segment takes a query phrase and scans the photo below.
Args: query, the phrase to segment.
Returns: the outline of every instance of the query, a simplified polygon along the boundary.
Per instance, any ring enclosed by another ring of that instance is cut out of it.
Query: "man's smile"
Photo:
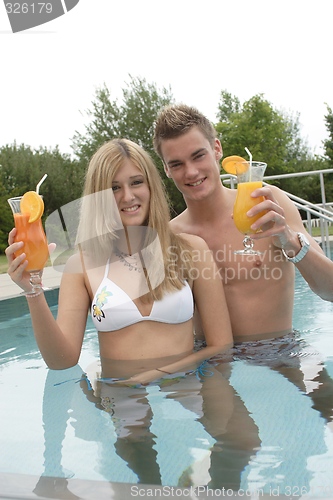
[[[206,178],[207,177],[203,178],[193,183],[186,183],[186,185],[194,187],[201,185],[206,179]]]

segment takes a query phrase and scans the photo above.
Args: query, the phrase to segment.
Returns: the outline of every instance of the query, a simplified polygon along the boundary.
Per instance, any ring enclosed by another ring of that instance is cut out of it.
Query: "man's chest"
[[[274,246],[269,239],[256,240],[254,245],[256,249],[260,251],[260,255],[239,255],[234,251],[243,249],[243,240],[244,236],[235,228],[231,219],[231,224],[225,223],[216,226],[214,231],[203,229],[199,235],[204,239],[212,252],[216,263],[219,269],[221,277],[225,285],[234,283],[249,282],[255,281],[259,283],[263,280],[278,280],[282,278],[283,268],[285,264],[281,251]]]

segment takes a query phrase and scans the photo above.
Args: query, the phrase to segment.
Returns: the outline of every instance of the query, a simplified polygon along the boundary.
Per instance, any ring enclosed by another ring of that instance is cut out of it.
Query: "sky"
[[[277,109],[295,116],[299,113],[302,136],[314,153],[323,154],[322,141],[328,137],[324,117],[327,111],[326,103],[333,108],[332,62],[332,34],[333,0],[165,0],[80,0],[78,4],[64,15],[45,24],[22,32],[12,33],[3,2],[0,3],[0,47],[1,53],[0,94],[0,146],[23,143],[33,148],[58,146],[62,153],[71,153],[72,139],[76,131],[84,133],[84,126],[90,121],[84,111],[90,109],[97,89],[105,84],[111,90],[111,98],[121,101],[122,91],[130,81],[130,76],[143,78],[160,88],[169,86],[176,101],[195,106],[214,123],[221,91],[226,90],[244,102],[260,92]]]

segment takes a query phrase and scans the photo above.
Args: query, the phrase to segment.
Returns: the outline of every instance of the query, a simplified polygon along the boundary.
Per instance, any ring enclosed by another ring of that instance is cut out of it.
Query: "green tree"
[[[322,203],[322,197],[320,179],[319,175],[307,175],[286,179],[283,183],[283,188],[288,191],[312,203],[318,204]],[[325,158],[318,156],[314,156],[302,162],[301,168],[297,172],[308,172],[318,170],[324,170],[328,168],[328,163]],[[330,174],[325,174],[324,177],[326,200],[328,201],[333,200],[333,186],[332,179]]]
[[[333,162],[333,116],[331,108],[327,106],[326,125],[329,132],[329,139],[324,142],[326,157],[314,156],[301,135],[299,113],[288,113],[278,110],[260,94],[254,96],[242,105],[240,105],[238,98],[225,91],[222,91],[217,113],[217,120],[216,129],[223,146],[224,156],[237,155],[248,158],[244,148],[247,147],[253,155],[253,159],[267,162],[266,175],[277,175],[285,173],[302,172],[325,169],[330,167]],[[285,190],[313,203],[322,203],[320,177],[315,175],[283,179],[270,181]],[[326,197],[328,201],[333,199],[333,190],[332,175],[328,173],[325,177],[325,187]]]
[[[223,122],[227,123],[231,120],[233,115],[239,112],[241,108],[240,102],[238,98],[225,90],[221,90],[221,96],[220,100],[218,104],[218,109],[217,118],[219,122]]]
[[[71,159],[69,155],[61,154],[57,148],[50,150],[41,147],[37,150],[32,150],[28,145],[14,143],[0,148],[0,232],[0,251],[3,251],[7,244],[8,233],[13,226],[13,217],[7,199],[14,196],[19,196],[30,190],[34,190],[36,186],[45,173],[49,175],[39,190],[44,197],[45,205],[44,219],[57,208],[81,196],[84,172],[79,163]]]
[[[326,123],[325,124],[328,132],[329,138],[323,141],[324,149],[325,156],[326,156],[329,162],[330,168],[332,168],[333,166],[333,113],[331,108],[326,104],[327,109],[327,113],[324,117]]]
[[[80,163],[86,166],[90,158],[100,145],[113,138],[125,137],[137,143],[150,153],[160,172],[167,189],[173,210],[177,213],[185,208],[182,196],[175,187],[172,181],[166,178],[162,164],[153,148],[153,126],[158,111],[164,106],[174,101],[170,88],[163,87],[160,91],[154,83],[149,83],[143,78],[135,78],[130,76],[130,81],[122,91],[122,100],[112,100],[111,91],[105,84],[95,92],[95,98],[92,103],[92,108],[85,112],[89,120],[84,133],[76,132],[72,140],[72,148]]]
[[[217,117],[221,121],[215,125],[222,143],[225,156],[233,155],[246,156],[245,147],[250,150],[254,160],[265,161],[268,165],[266,174],[271,175],[295,171],[299,162],[307,158],[308,153],[306,145],[300,135],[299,116],[289,116],[273,108],[272,104],[261,94],[255,95],[241,106],[238,99],[222,90]]]
[[[30,147],[23,144],[19,146],[15,142],[12,146],[6,145],[0,149],[0,184],[1,188],[0,193],[1,221],[0,248],[2,252],[7,246],[8,233],[13,226],[13,218],[10,207],[7,202],[8,198],[21,195],[26,191],[34,189],[36,185],[41,178],[38,167],[38,163],[34,154]]]
[[[23,144],[18,146],[14,141],[14,145],[6,145],[0,149],[0,175],[3,186],[6,192],[14,195],[23,193],[16,193],[18,188],[24,192],[33,189],[36,185],[40,174],[36,157],[30,147]]]
[[[13,217],[11,211],[7,202],[8,197],[5,189],[0,179],[0,253],[3,253],[8,244],[8,233],[13,226]]]
[[[312,155],[304,151],[304,145],[301,140],[299,134],[299,127],[293,135],[294,141],[292,145],[293,149],[293,153],[292,160],[295,166],[295,171],[299,172],[303,172],[319,170],[325,170],[333,167],[333,116],[331,108],[327,106],[328,114],[324,117],[326,122],[326,126],[329,133],[329,139],[323,142],[325,152],[324,156]],[[291,192],[313,203],[322,204],[322,188],[319,174],[318,175],[304,176],[290,179],[286,181],[287,185],[286,189]],[[333,201],[333,175],[329,173],[324,174],[324,182],[326,201]]]
[[[61,154],[58,148],[50,151],[45,148],[41,148],[34,153],[38,159],[40,178],[47,172],[48,176],[41,189],[41,194],[43,194],[45,201],[45,217],[62,206],[80,197],[82,193],[85,171],[82,165],[77,160],[73,160],[68,154]]]

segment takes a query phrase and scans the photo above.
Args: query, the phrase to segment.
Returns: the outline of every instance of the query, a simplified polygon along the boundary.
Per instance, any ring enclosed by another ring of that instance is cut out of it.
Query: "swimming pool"
[[[153,384],[147,390],[126,388],[102,408],[91,387],[95,379],[91,372],[98,355],[97,335],[89,319],[79,365],[69,370],[53,371],[46,368],[35,343],[24,297],[0,301],[0,431],[0,498],[85,498],[89,499],[149,497],[203,498],[222,497],[272,498],[285,495],[292,498],[333,498],[333,304],[323,301],[309,290],[302,277],[297,273],[295,298],[294,327],[300,332],[297,344],[293,340],[252,348],[250,344],[245,353],[234,351],[232,359],[205,365],[199,373],[164,384]],[[46,295],[55,314],[57,290]],[[84,375],[88,370],[90,374],[88,380]]]

